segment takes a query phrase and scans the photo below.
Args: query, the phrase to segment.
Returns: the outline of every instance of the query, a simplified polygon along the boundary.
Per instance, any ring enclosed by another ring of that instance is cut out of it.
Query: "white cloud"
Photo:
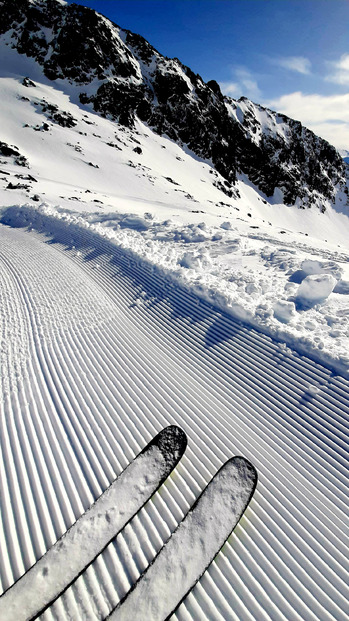
[[[240,85],[238,83],[234,82],[222,82],[221,81],[220,86],[221,89],[224,94],[229,96],[235,98],[239,96],[240,89]]]
[[[316,94],[310,95],[303,94],[302,92],[295,92],[264,103],[267,106],[292,118],[300,121],[307,127],[331,143],[337,148],[345,149],[349,149],[349,94],[344,94],[329,96],[324,96]]]
[[[311,64],[310,60],[305,57],[299,57],[293,56],[291,57],[281,57],[276,59],[272,59],[271,63],[272,62],[277,65],[286,69],[302,74],[310,74],[311,70]]]
[[[326,80],[332,82],[342,85],[349,85],[349,54],[343,54],[339,61],[331,62],[327,63],[331,68],[331,73],[326,76]]]
[[[234,80],[229,82],[221,82],[220,86],[223,93],[236,98],[241,96],[245,96],[255,100],[261,97],[261,93],[256,80],[251,72],[247,69],[243,67],[234,69],[233,74]]]

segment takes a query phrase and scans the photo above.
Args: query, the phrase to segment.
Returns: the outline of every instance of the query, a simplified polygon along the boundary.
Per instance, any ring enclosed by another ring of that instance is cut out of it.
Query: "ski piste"
[[[249,503],[257,483],[257,474],[255,468],[243,457],[235,456],[226,462],[218,471],[150,565],[127,594],[107,618],[110,621],[143,621],[147,619],[154,621],[163,621],[169,619],[206,570],[237,524]]]
[[[179,427],[172,425],[160,431],[96,501],[40,559],[14,584],[0,597],[0,618],[9,621],[29,621],[37,618],[80,576],[158,489],[172,471],[184,453],[187,443],[186,435]]]

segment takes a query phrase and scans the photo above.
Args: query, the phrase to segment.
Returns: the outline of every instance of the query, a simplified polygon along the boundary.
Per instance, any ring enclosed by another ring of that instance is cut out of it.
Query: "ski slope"
[[[6,590],[71,526],[162,427],[177,423],[188,435],[188,450],[170,479],[96,561],[41,619],[103,620],[134,583],[224,461],[235,454],[243,455],[256,466],[260,480],[254,496],[236,531],[172,618],[183,621],[270,620],[347,620],[347,434],[349,382],[341,376],[223,313],[181,288],[152,265],[86,229],[78,233],[62,223],[59,234],[0,225],[2,409],[1,418],[1,587]]]

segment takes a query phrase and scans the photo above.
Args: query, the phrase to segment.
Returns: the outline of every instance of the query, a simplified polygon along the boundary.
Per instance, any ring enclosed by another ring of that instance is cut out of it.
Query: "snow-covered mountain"
[[[45,76],[56,83],[65,79],[74,87],[76,100],[84,104],[90,103],[95,111],[130,128],[135,127],[135,118],[147,123],[157,134],[167,136],[181,146],[185,145],[198,156],[211,161],[223,178],[220,188],[229,197],[237,195],[236,182],[242,173],[269,199],[277,194],[287,206],[296,204],[304,208],[314,204],[323,212],[329,203],[344,202],[348,195],[346,166],[335,148],[295,121],[243,98],[237,101],[223,96],[217,83],[213,80],[206,83],[178,60],[163,57],[143,37],[122,29],[91,9],[76,5],[68,5],[60,0],[0,0],[1,18],[0,32],[10,45],[20,53],[36,60],[42,68]]]
[[[341,149],[339,152],[343,159],[348,165],[349,163],[349,151],[346,149]]]
[[[342,368],[348,368],[349,319],[346,311],[349,297],[349,272],[347,258],[349,209],[345,177],[348,167],[334,148],[297,123],[244,99],[236,101],[223,97],[216,82],[205,83],[177,60],[165,59],[141,37],[122,30],[92,10],[58,1],[24,0],[15,3],[1,0],[1,77],[0,196],[3,222],[52,228],[52,218],[92,228],[165,271],[173,279],[229,313]]]
[[[241,455],[252,461],[258,472],[257,491],[233,535],[171,618],[180,621],[281,621],[296,620],[347,621],[346,528],[347,504],[347,424],[349,409],[349,218],[345,163],[332,147],[295,122],[244,99],[237,101],[223,97],[216,82],[205,83],[177,60],[165,59],[143,39],[114,25],[91,10],[57,0],[0,0],[0,467],[0,593],[10,589],[1,604],[6,617],[28,619],[27,603],[35,609],[35,588],[45,593],[71,558],[52,567],[46,556],[36,568],[32,596],[17,581],[92,504],[163,427],[178,424],[188,436],[188,449],[173,473],[111,544],[41,617],[50,620],[103,621],[127,594],[220,467],[231,455]],[[175,576],[186,576],[188,564],[197,572],[207,550],[207,521],[219,536],[222,515],[232,511],[222,487],[190,535],[185,563],[176,549],[171,560]],[[151,600],[148,587],[134,618],[164,621],[159,605],[170,595],[181,602],[177,581],[155,567],[155,599]],[[115,513],[104,512],[96,503],[89,531],[78,521],[76,555],[97,552],[101,545],[99,523],[112,533]],[[132,494],[132,486],[117,508],[123,520]],[[136,482],[138,492],[144,500],[144,487]],[[155,481],[146,467],[145,481]]]

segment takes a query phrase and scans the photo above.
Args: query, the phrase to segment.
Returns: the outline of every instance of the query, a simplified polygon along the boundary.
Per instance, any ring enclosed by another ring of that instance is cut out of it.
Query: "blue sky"
[[[237,98],[243,95],[297,119],[340,148],[349,148],[349,0],[74,0],[79,4],[94,8],[122,27],[141,34],[161,53],[170,57],[177,57],[205,80],[216,79],[220,84],[223,92]]]

